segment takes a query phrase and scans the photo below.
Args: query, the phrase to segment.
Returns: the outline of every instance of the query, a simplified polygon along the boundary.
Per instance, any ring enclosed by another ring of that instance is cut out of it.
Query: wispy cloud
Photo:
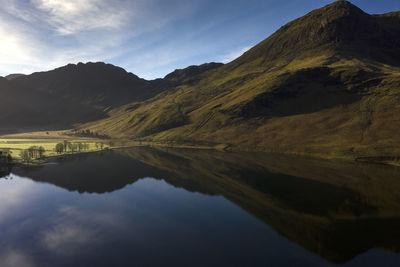
[[[93,61],[108,61],[123,54],[128,46],[140,35],[163,27],[172,21],[176,20],[183,16],[190,15],[190,10],[194,7],[183,0],[171,0],[167,5],[161,0],[140,0],[134,1],[114,0],[0,0],[0,76],[15,72],[23,72],[27,73],[39,70],[46,70],[70,63]]]
[[[250,46],[246,46],[241,48],[240,48],[232,51],[227,54],[224,55],[220,58],[221,62],[226,63],[228,63],[244,54],[247,51],[252,47]]]
[[[106,1],[102,0],[34,0],[33,3],[35,8],[42,11],[42,15],[51,26],[58,32],[63,35],[74,34],[84,31],[89,31],[95,29],[117,29],[125,25],[133,14],[133,10],[127,6],[129,2],[122,2],[110,0]]]
[[[33,182],[29,180],[22,177],[17,176],[13,174],[9,174],[9,180],[4,179],[0,179],[0,184],[1,188],[0,193],[0,223],[2,223],[8,219],[10,215],[14,214],[17,210],[21,210],[25,208],[28,203],[37,199],[39,194],[39,187],[35,186]]]
[[[303,1],[299,6],[299,0],[280,1],[276,0],[193,0],[189,1],[185,0],[0,0],[0,75],[18,72],[28,73],[34,71],[48,70],[70,63],[93,61],[103,61],[121,66],[145,78],[153,78],[160,77],[175,69],[211,61],[229,62],[242,54],[250,44],[255,44],[264,39],[285,23],[330,1],[326,0]],[[397,9],[392,0],[383,0],[376,4],[361,0],[357,2],[361,8],[366,7],[371,14]]]
[[[12,73],[27,73],[49,70],[70,63],[93,61],[103,61],[123,67],[142,77],[150,79],[160,77],[177,68],[182,68],[188,65],[204,63],[210,61],[229,61],[239,52],[235,51],[222,57],[219,51],[229,51],[226,47],[232,47],[231,40],[220,34],[220,25],[230,24],[234,20],[227,14],[220,11],[232,12],[232,7],[226,10],[222,4],[217,4],[210,0],[201,1],[171,0],[137,0],[133,1],[119,0],[0,0],[0,76]],[[232,0],[236,5],[240,0]]]
[[[106,228],[115,229],[119,229],[123,228],[123,232],[127,230],[123,227],[129,227],[122,222],[122,218],[114,214],[90,212],[84,212],[73,207],[69,206],[62,206],[52,219],[52,225],[41,234],[43,246],[54,253],[66,255],[75,253],[90,245],[97,244],[105,241],[100,238],[104,233]]]
[[[13,267],[17,266],[22,267],[32,267],[36,266],[29,257],[29,256],[22,252],[17,250],[10,250],[0,255],[0,266],[5,267]]]

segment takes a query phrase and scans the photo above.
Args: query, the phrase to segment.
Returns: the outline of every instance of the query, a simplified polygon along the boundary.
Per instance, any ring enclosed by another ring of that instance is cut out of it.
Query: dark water
[[[257,153],[229,153],[188,150],[162,150],[139,148],[130,150],[81,155],[55,160],[45,166],[26,168],[14,166],[10,175],[0,180],[0,266],[244,266],[326,266],[337,265],[360,266],[400,266],[400,169],[393,167],[365,165],[268,155]]]

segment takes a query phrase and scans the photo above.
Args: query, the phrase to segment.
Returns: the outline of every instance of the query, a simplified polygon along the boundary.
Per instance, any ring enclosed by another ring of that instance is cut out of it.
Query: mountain
[[[399,66],[400,62],[400,56],[397,52],[400,44],[400,30],[397,26],[400,22],[400,12],[395,12],[382,15],[371,15],[364,13],[361,9],[346,1],[337,1],[329,5],[311,12],[285,25],[268,38],[257,45],[235,61],[231,63],[231,68],[236,68],[241,65],[253,62],[258,65],[262,65],[268,68],[274,68],[283,66],[294,60],[300,60],[305,58],[321,56],[325,57],[330,54],[336,55],[332,59],[357,57],[365,60],[369,59],[392,64]]]
[[[65,66],[51,71],[17,77],[3,84],[5,95],[9,94],[10,101],[0,100],[4,112],[0,118],[0,124],[4,128],[26,128],[27,122],[32,128],[49,129],[65,129],[73,127],[80,130],[88,130],[113,137],[183,144],[199,144],[218,145],[229,149],[273,151],[341,158],[390,160],[400,158],[400,136],[395,134],[400,127],[398,116],[400,105],[400,11],[379,15],[369,15],[348,1],[336,1],[290,22],[238,58],[228,64],[210,63],[174,71],[161,79],[146,81],[118,67],[102,63],[90,63]],[[36,105],[29,103],[33,93]],[[41,107],[37,111],[33,106]]]
[[[12,80],[19,77],[24,76],[26,75],[24,74],[10,74],[5,77],[5,78],[9,80]]]
[[[133,74],[127,72],[122,68],[100,62],[94,63],[90,63],[85,64],[79,63],[76,65],[72,64],[46,72],[33,73],[33,74],[16,78],[14,81],[20,85],[31,88],[34,90],[57,96],[68,100],[102,108],[113,107],[129,103],[135,101],[141,101],[160,92],[150,82],[140,78]]]
[[[190,79],[191,70],[177,71],[165,77],[176,82],[175,87],[143,103],[132,103],[110,111],[108,118],[82,125],[81,128],[120,138],[132,138],[173,143],[196,144],[202,143],[213,144],[223,143],[227,148],[285,152],[316,155],[324,157],[356,158],[378,156],[384,158],[396,157],[400,152],[400,138],[396,133],[400,126],[398,116],[400,105],[400,11],[379,15],[369,15],[347,1],[336,1],[287,24],[263,41],[232,62],[205,70],[194,79]]]
[[[169,83],[156,81],[147,81],[127,72],[123,68],[99,62],[85,64],[81,63],[64,66],[51,71],[34,73],[30,75],[13,75],[1,81],[0,88],[2,98],[0,102],[0,132],[6,132],[25,131],[34,130],[67,129],[78,123],[88,122],[106,117],[108,110],[135,101],[142,101],[152,97],[169,87]]]
[[[105,118],[108,110],[133,102],[140,102],[151,98],[162,92],[181,84],[188,84],[196,82],[205,71],[224,65],[220,63],[210,63],[199,66],[191,66],[182,70],[176,70],[163,79],[149,81],[142,79],[131,73],[126,72],[123,68],[100,62],[94,63],[86,63],[70,64],[50,71],[34,73],[30,75],[13,74],[6,77],[9,82],[3,81],[0,87],[3,91],[0,110],[4,110],[0,116],[0,132],[9,132],[39,130],[68,129],[77,124]]]

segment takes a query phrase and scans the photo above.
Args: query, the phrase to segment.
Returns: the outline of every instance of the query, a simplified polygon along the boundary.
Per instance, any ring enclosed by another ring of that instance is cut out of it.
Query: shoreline
[[[197,149],[214,150],[224,152],[245,152],[262,153],[273,154],[286,155],[298,157],[306,157],[324,160],[337,161],[354,162],[370,164],[375,164],[391,166],[400,167],[400,161],[394,160],[397,156],[378,155],[366,156],[354,155],[343,157],[324,154],[302,152],[286,150],[286,151],[269,150],[261,149],[252,149],[249,147],[240,147],[236,145],[231,144],[227,144],[219,143],[221,144],[208,145],[178,144],[174,144],[157,141],[131,141],[131,145],[122,147],[120,148],[147,147],[175,148],[188,149]]]
[[[71,130],[65,130],[61,131],[46,131],[1,135],[0,139],[18,140],[19,139],[36,141],[34,140],[77,140],[97,142],[105,144],[109,144],[106,149],[101,150],[83,151],[75,153],[69,153],[58,155],[52,155],[45,157],[48,159],[69,155],[73,155],[110,150],[115,150],[132,148],[137,147],[152,147],[169,148],[192,149],[213,150],[227,152],[257,152],[287,155],[337,161],[358,162],[373,164],[379,164],[400,167],[400,161],[398,156],[385,154],[372,154],[368,155],[346,154],[324,153],[300,151],[293,149],[288,149],[270,146],[272,147],[243,146],[235,144],[219,143],[208,143],[201,144],[201,142],[195,143],[189,143],[173,141],[157,141],[143,140],[121,139],[105,139],[90,137],[75,136],[70,134]],[[302,149],[307,151],[307,148]]]
[[[41,166],[47,163],[52,159],[78,155],[111,151],[118,150],[131,149],[139,147],[161,148],[201,150],[213,150],[227,153],[231,152],[238,153],[242,152],[253,153],[260,153],[271,154],[284,155],[302,158],[310,158],[322,160],[345,162],[361,163],[366,164],[382,165],[394,167],[400,167],[400,162],[396,161],[392,161],[385,159],[380,160],[379,157],[361,157],[355,158],[343,157],[331,157],[310,153],[302,153],[286,151],[285,152],[279,151],[249,150],[251,149],[239,149],[234,146],[227,146],[223,144],[215,145],[216,146],[207,145],[171,144],[167,144],[158,142],[142,141],[140,144],[136,143],[122,146],[108,147],[107,149],[90,151],[47,156],[38,162],[25,163],[21,162],[13,164],[18,164],[28,166]]]

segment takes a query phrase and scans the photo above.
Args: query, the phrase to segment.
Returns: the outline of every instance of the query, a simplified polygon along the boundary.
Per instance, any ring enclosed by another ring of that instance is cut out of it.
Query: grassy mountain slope
[[[265,40],[231,63],[207,70],[188,83],[181,83],[174,88],[145,101],[132,103],[111,111],[106,119],[86,124],[80,127],[112,136],[139,139],[161,140],[171,142],[193,142],[224,143],[235,148],[313,154],[330,157],[391,156],[400,152],[400,137],[395,133],[400,126],[400,121],[397,115],[400,109],[400,11],[381,15],[369,15],[347,1],[337,1],[289,23]]]
[[[201,74],[210,70],[218,68],[224,65],[221,63],[210,62],[212,63],[207,63],[197,66],[190,66],[184,69],[178,69],[169,74],[164,77],[164,80],[172,82],[176,84],[176,85],[189,84],[194,84],[200,80],[202,78]]]

